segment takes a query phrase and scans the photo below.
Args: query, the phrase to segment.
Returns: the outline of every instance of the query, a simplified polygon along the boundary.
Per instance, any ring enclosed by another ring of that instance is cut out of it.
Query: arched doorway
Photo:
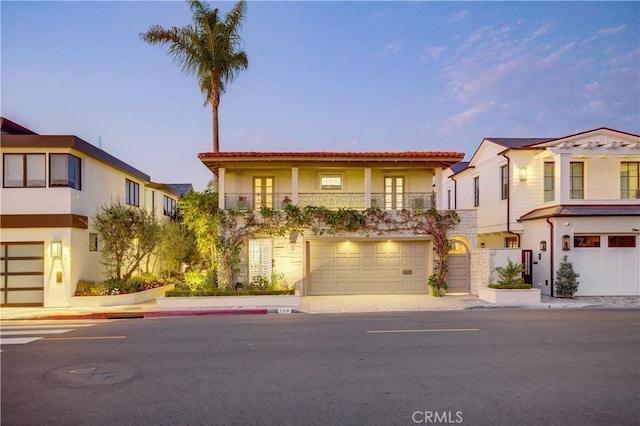
[[[451,247],[447,256],[449,264],[449,269],[447,277],[447,293],[470,293],[470,262],[469,245],[464,237],[455,237],[450,239]]]

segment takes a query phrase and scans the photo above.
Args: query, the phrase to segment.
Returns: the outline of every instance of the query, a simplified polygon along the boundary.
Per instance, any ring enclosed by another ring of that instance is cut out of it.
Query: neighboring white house
[[[5,118],[0,118],[3,186],[0,191],[0,278],[0,301],[2,306],[23,305],[68,306],[79,279],[104,279],[97,236],[92,230],[90,220],[99,208],[117,200],[132,206],[154,211],[158,217],[174,216],[180,192],[190,188],[190,184],[175,186],[153,183],[148,175],[75,136],[69,135],[40,135]]]
[[[543,294],[553,295],[553,282],[562,256],[566,254],[577,272],[581,274],[578,295],[640,295],[640,248],[638,242],[640,231],[640,136],[606,128],[600,128],[560,138],[533,138],[525,139],[485,138],[468,163],[459,163],[444,172],[437,203],[440,208],[477,210],[478,248],[521,248],[526,280],[534,286],[541,288]]]

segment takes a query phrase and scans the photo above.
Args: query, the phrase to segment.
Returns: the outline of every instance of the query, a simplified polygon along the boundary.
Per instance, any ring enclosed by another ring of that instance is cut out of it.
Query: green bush
[[[559,268],[556,272],[555,291],[557,296],[564,297],[572,297],[577,292],[579,284],[578,278],[580,277],[580,274],[574,271],[572,263],[568,260],[568,256],[564,255],[560,263]]]
[[[115,295],[133,293],[170,284],[169,280],[159,280],[151,275],[134,276],[127,280],[120,280],[113,278],[102,282],[83,279],[79,280],[76,287],[75,296],[96,296]]]
[[[88,296],[95,295],[94,293],[97,282],[92,280],[81,279],[78,282],[76,287],[75,296]]]
[[[522,288],[524,287],[516,287],[518,286],[525,285],[524,280],[521,275],[525,267],[521,264],[514,264],[509,258],[506,267],[495,267],[495,271],[499,274],[499,278],[496,285],[504,286],[508,287],[489,287],[494,288]],[[528,286],[524,288],[530,288],[530,284]]]
[[[520,284],[489,284],[488,286],[489,288],[498,289],[531,289],[531,285],[524,283]]]

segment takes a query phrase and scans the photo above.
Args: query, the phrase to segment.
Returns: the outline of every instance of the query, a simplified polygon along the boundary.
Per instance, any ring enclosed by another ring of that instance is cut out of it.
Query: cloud
[[[546,57],[542,59],[541,63],[542,63],[543,67],[548,67],[553,65],[566,53],[575,47],[576,43],[572,42],[566,44],[560,48],[550,54]]]
[[[402,42],[398,41],[394,41],[394,42],[388,44],[380,51],[373,55],[376,59],[380,59],[384,57],[396,54],[402,50],[403,46]]]
[[[526,38],[524,39],[522,43],[525,44],[541,36],[542,35],[547,34],[551,28],[550,24],[547,23],[537,29]]]
[[[426,49],[420,57],[420,61],[423,63],[427,63],[438,60],[446,49],[446,46],[437,46],[431,47]]]
[[[447,25],[450,26],[460,22],[466,19],[469,14],[469,10],[463,9],[454,13],[449,17],[447,21]]]
[[[585,91],[588,92],[594,92],[598,90],[600,86],[600,83],[597,81],[595,81],[590,83],[585,86]]]
[[[621,32],[626,28],[626,24],[623,24],[616,27],[606,28],[601,29],[596,32],[600,35],[612,35],[617,34]]]
[[[444,127],[444,131],[454,130],[463,126],[477,117],[488,112],[492,109],[496,102],[492,101],[490,102],[483,102],[458,114],[455,115],[447,120]]]

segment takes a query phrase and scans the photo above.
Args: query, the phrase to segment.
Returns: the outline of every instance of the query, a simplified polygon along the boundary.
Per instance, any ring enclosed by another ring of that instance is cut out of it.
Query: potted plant
[[[579,283],[577,279],[581,274],[575,272],[573,268],[572,262],[568,261],[568,256],[564,255],[560,263],[559,268],[556,273],[555,288],[556,296],[558,297],[571,298],[577,292]]]
[[[292,201],[290,197],[288,196],[284,196],[281,203],[281,207],[283,210],[287,208],[286,207],[292,203]]]
[[[241,209],[246,209],[247,207],[247,197],[242,195],[238,197],[238,208]]]

